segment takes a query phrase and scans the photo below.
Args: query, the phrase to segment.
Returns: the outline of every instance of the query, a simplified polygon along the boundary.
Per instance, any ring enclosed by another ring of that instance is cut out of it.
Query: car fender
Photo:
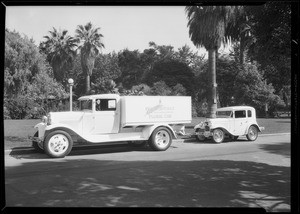
[[[263,127],[259,127],[258,124],[252,123],[253,124],[249,124],[246,130],[246,133],[244,134],[247,134],[250,127],[251,126],[253,125],[254,126],[257,128],[259,132],[262,132],[263,129],[260,129]]]
[[[211,128],[211,132],[213,132],[213,130],[218,129],[219,129],[223,130],[225,134],[235,135],[226,129],[227,128],[221,127],[213,127],[215,128]]]
[[[143,133],[143,137],[149,139],[154,130],[159,127],[164,127],[166,128],[171,132],[173,139],[177,139],[177,136],[175,132],[171,126],[167,124],[154,124],[156,125],[146,126],[147,127],[143,128],[142,133]]]

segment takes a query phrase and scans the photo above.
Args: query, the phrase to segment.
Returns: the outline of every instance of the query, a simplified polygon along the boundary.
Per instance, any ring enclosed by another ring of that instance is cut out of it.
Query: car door
[[[93,134],[103,134],[118,133],[119,129],[119,123],[120,119],[117,106],[117,100],[115,99],[96,99],[95,105],[94,118],[93,116],[94,123],[94,127]]]
[[[235,119],[234,124],[235,133],[233,134],[238,135],[244,135],[248,124],[247,121],[248,121],[246,115],[246,110],[236,110],[234,115]]]

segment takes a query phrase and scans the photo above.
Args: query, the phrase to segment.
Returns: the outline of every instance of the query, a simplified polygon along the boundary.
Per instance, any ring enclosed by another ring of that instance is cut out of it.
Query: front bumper
[[[43,141],[38,137],[30,136],[29,136],[27,137],[32,141],[38,142],[39,143]]]

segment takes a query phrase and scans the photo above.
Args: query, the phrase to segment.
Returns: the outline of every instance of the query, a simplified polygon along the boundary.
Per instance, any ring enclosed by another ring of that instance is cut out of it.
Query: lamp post
[[[74,81],[71,77],[68,81],[70,88],[70,111],[72,111],[72,87],[74,83]]]

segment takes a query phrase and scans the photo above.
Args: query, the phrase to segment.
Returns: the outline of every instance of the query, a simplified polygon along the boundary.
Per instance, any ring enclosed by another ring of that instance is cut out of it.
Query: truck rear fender
[[[168,129],[172,135],[173,140],[174,139],[177,139],[177,136],[175,132],[171,126],[167,124],[157,124],[159,125],[145,126],[147,127],[143,128],[142,133],[143,137],[149,139],[152,133],[156,128],[160,127],[164,127]]]

